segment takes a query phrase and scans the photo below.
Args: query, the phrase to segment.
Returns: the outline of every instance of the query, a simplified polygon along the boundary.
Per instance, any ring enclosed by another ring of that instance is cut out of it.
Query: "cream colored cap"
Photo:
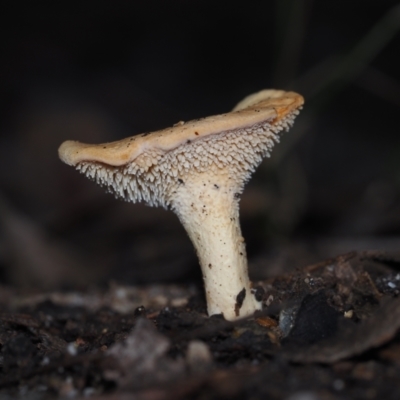
[[[190,121],[185,123],[180,122],[172,127],[150,133],[144,133],[113,142],[101,144],[86,144],[75,141],[66,141],[59,147],[59,155],[62,161],[69,165],[75,166],[81,162],[97,162],[106,164],[110,166],[121,166],[133,161],[144,152],[151,150],[157,150],[167,152],[185,143],[222,132],[244,128],[265,122],[277,123],[288,114],[301,107],[304,101],[302,96],[296,93],[279,90],[264,90],[243,99],[231,112]]]

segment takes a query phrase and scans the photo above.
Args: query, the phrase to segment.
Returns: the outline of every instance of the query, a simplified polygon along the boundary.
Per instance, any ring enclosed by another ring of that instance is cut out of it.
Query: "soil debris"
[[[279,399],[400,398],[397,377],[400,373],[400,301],[398,293],[400,261],[382,253],[364,252],[348,254],[258,283],[265,308],[252,318],[229,322],[218,316],[208,317],[205,313],[205,302],[199,290],[167,285],[141,288],[113,285],[108,290],[77,293],[55,293],[32,296],[13,293],[1,297],[3,311],[0,315],[0,398],[33,398],[37,399],[64,398],[120,399],[242,399],[265,398]]]

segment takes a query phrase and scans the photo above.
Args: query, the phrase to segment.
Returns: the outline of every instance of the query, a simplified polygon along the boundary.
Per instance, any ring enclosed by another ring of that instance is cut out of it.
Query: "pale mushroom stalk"
[[[97,145],[89,145],[72,141],[63,142],[59,150],[60,158],[68,164],[72,165],[101,185],[105,186],[118,197],[134,202],[143,201],[152,207],[157,205],[173,209],[184,226],[197,251],[203,274],[209,315],[222,313],[226,319],[231,320],[251,315],[263,305],[255,298],[248,275],[244,240],[241,233],[239,219],[239,198],[245,184],[264,157],[268,157],[274,145],[279,139],[279,133],[291,126],[303,103],[303,98],[296,93],[276,90],[265,90],[246,98],[230,113],[205,118],[185,123],[181,122],[170,128],[148,134],[142,134],[116,142]]]
[[[261,304],[251,293],[251,286],[248,274],[247,261],[244,240],[241,234],[239,219],[239,194],[241,188],[236,177],[219,172],[219,174],[204,174],[189,176],[177,189],[171,205],[180,219],[197,251],[203,275],[208,312],[211,315],[223,313],[225,318],[231,320],[253,314],[257,310],[261,308]]]

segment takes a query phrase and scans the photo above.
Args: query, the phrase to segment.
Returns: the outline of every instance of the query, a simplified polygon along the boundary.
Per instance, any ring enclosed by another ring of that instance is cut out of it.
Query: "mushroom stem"
[[[191,175],[175,189],[174,193],[171,197],[171,205],[185,228],[196,249],[202,269],[209,316],[222,313],[225,319],[232,320],[252,315],[255,311],[261,309],[261,303],[255,299],[248,276],[247,260],[244,239],[241,233],[239,218],[239,200],[241,189],[237,184],[237,179],[221,173],[218,175],[200,174],[196,176]]]

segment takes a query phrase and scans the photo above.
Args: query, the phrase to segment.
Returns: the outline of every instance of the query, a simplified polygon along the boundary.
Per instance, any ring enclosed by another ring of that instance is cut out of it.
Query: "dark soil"
[[[232,323],[219,316],[207,317],[201,291],[190,287],[167,286],[127,287],[113,285],[107,291],[93,290],[77,293],[56,293],[27,296],[2,287],[0,299],[3,311],[0,317],[0,399],[91,398],[96,399],[271,399],[309,400],[328,399],[400,399],[400,351],[400,260],[375,252],[348,254],[295,272],[258,283],[265,309],[253,318]]]

